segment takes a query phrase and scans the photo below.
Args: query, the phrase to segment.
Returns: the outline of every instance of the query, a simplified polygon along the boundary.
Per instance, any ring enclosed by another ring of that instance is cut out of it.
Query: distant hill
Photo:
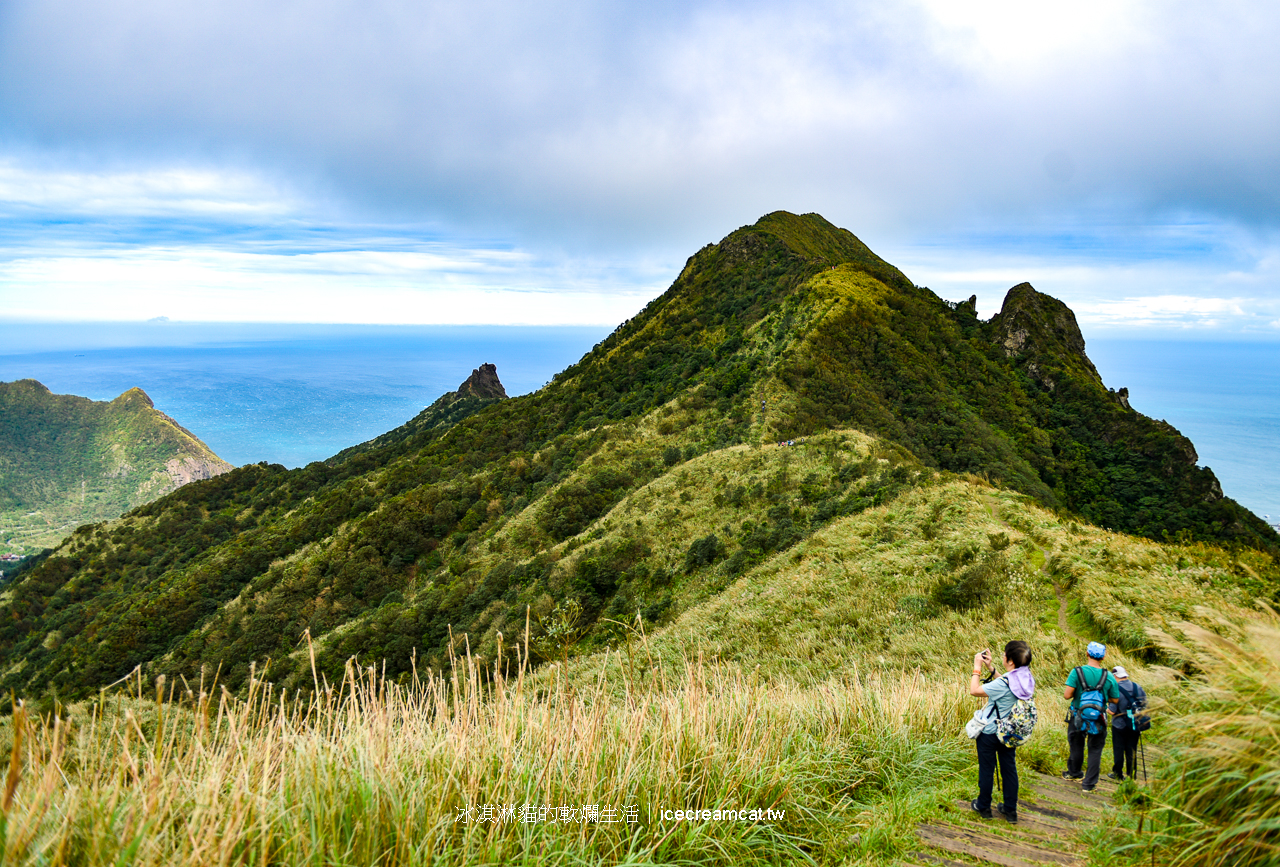
[[[35,550],[60,543],[76,526],[114,518],[128,510],[151,501],[191,481],[210,478],[233,469],[190,432],[156,408],[142,389],[132,388],[110,402],[97,402],[78,396],[53,394],[42,383],[30,379],[0,383],[0,550]]]
[[[997,317],[979,321],[974,300],[950,304],[820,217],[776,212],[695,253],[669,290],[536,393],[508,399],[485,368],[401,428],[298,471],[265,464],[244,467],[137,509],[112,525],[81,529],[47,560],[25,567],[0,602],[0,688],[74,698],[141,666],[194,680],[204,668],[232,689],[245,685],[253,661],[272,660],[259,674],[294,690],[314,684],[300,636],[309,631],[321,672],[337,683],[349,656],[385,661],[389,677],[444,665],[464,644],[486,665],[530,623],[536,659],[554,658],[565,635],[591,649],[618,639],[617,624],[637,617],[655,628],[784,563],[829,526],[846,535],[859,515],[912,496],[927,519],[865,532],[886,544],[918,532],[929,557],[893,563],[913,586],[909,608],[932,611],[925,584],[948,606],[966,593],[976,551],[947,538],[948,506],[930,492],[959,480],[1001,487],[1045,508],[1065,530],[1084,521],[1165,542],[1221,544],[1255,596],[1273,598],[1280,589],[1280,536],[1224,494],[1185,436],[1137,412],[1098,378],[1071,310],[1025,283],[1010,290]],[[1145,640],[1117,630],[1121,646]]]

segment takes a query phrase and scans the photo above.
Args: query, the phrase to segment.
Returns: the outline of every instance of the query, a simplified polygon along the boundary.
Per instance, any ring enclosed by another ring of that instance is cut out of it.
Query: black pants
[[[994,773],[998,760],[1002,779],[1003,802],[1006,813],[1016,813],[1019,783],[1016,765],[1015,748],[1007,747],[1000,742],[996,735],[983,733],[978,735],[975,741],[978,757],[978,809],[985,811],[991,809]]]
[[[1112,772],[1119,776],[1132,777],[1137,773],[1137,750],[1140,734],[1127,726],[1123,728],[1112,728],[1112,745],[1114,762]]]
[[[1105,722],[1101,732],[1095,735],[1088,734],[1082,730],[1077,730],[1073,713],[1068,719],[1068,728],[1067,732],[1069,745],[1068,773],[1073,775],[1081,773],[1082,765],[1086,765],[1082,787],[1088,789],[1095,787],[1100,776],[1101,757],[1107,738]],[[1087,745],[1087,765],[1084,759]]]

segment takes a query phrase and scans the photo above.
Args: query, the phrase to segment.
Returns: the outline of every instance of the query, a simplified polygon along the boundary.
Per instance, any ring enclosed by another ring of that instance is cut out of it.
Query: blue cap
[[[1098,642],[1090,642],[1087,647],[1087,653],[1090,658],[1101,660],[1105,657],[1106,651],[1106,646]]]

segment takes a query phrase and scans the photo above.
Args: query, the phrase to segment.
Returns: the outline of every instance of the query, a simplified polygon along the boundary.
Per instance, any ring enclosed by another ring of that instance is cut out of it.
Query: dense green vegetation
[[[1280,541],[1260,520],[1220,494],[1211,472],[1196,467],[1192,445],[1175,430],[1132,411],[1097,378],[1069,309],[1025,285],[1012,289],[999,316],[981,323],[970,305],[942,302],[820,217],[778,212],[695,254],[670,289],[539,392],[511,400],[459,388],[399,430],[300,471],[257,465],[182,489],[109,525],[84,528],[0,597],[0,685],[28,695],[82,696],[140,666],[193,679],[215,669],[233,690],[244,687],[254,662],[289,689],[313,683],[302,634],[310,633],[321,674],[339,680],[348,657],[383,660],[391,679],[446,665],[461,641],[485,664],[496,662],[501,635],[519,635],[529,617],[535,654],[545,659],[618,641],[622,622],[659,626],[721,593],[730,583],[834,524],[962,474],[980,474],[1066,515],[1155,539],[1215,541],[1241,553],[1262,595],[1275,595]],[[911,612],[959,611],[986,605],[984,583],[1009,574],[1011,555],[993,550],[980,556],[941,552],[949,572],[902,603]]]
[[[70,395],[55,395],[34,379],[0,384],[0,551],[35,551],[60,543],[75,526],[114,518],[130,509],[153,500],[193,478],[206,478],[231,469],[197,438],[154,407],[147,395],[136,387],[107,403]]]
[[[292,864],[867,864],[922,863],[917,824],[940,821],[1000,834],[955,807],[974,795],[974,755],[959,730],[978,703],[965,690],[972,650],[1021,635],[1032,642],[1040,724],[1018,759],[1021,772],[1059,773],[1065,752],[1060,685],[1090,637],[1109,644],[1108,662],[1124,664],[1151,695],[1150,786],[1120,785],[1115,809],[1095,821],[1035,826],[1040,844],[1094,865],[1273,863],[1277,623],[1248,615],[1266,553],[1152,542],[1077,523],[1034,505],[1028,497],[972,480],[921,475],[884,503],[836,518],[791,547],[775,552],[659,629],[628,617],[609,645],[533,671],[519,663],[540,642],[510,630],[501,654],[482,661],[460,640],[450,667],[403,680],[385,676],[379,665],[347,661],[336,680],[317,669],[318,690],[293,691],[256,676],[238,697],[221,692],[211,671],[201,680],[129,678],[81,704],[25,706],[0,724],[0,754],[11,756],[0,849],[6,863],[182,865],[253,862]],[[852,432],[794,449],[727,449],[678,464],[675,472],[733,481],[763,458],[804,474],[838,449],[869,458],[875,442]],[[776,808],[773,819],[675,823],[663,810]],[[998,570],[999,592],[973,602],[942,594],[985,570]],[[691,569],[713,569],[720,547],[709,534],[685,548]],[[680,503],[674,478],[655,478],[655,501]],[[680,534],[703,532],[712,501],[695,497],[686,505],[703,517]],[[1192,679],[1152,661],[1202,670]],[[592,544],[614,548],[617,526]],[[1162,647],[1153,647],[1148,626],[1160,627]],[[1090,800],[1112,802],[1106,786]]]

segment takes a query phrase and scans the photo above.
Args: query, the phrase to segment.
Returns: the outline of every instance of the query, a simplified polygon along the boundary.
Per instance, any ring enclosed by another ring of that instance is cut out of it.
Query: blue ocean
[[[322,459],[400,425],[445,392],[455,389],[480,363],[494,363],[509,396],[535,391],[611,332],[609,327],[538,327],[211,325],[149,323],[129,325],[8,325],[0,333],[0,381],[34,377],[54,391],[108,400],[135,386],[145,389],[157,406],[199,436],[220,456],[236,465],[266,460],[295,468]],[[1280,343],[1122,340],[1094,337],[1087,350],[1109,387],[1128,387],[1133,408],[1171,423],[1195,442],[1201,464],[1215,470],[1226,494],[1274,522],[1280,521],[1280,472],[1275,453],[1280,431]]]
[[[1210,467],[1220,481],[1225,494],[1273,523],[1280,523],[1280,460],[1276,457],[1280,438],[1280,342],[1232,342],[1131,340],[1094,338],[1087,341],[1087,351],[1108,387],[1129,387],[1131,407],[1149,416],[1168,421],[1192,441],[1198,453],[1200,465]]]
[[[152,327],[103,325],[66,327],[36,326],[57,349],[29,353],[36,336],[14,332],[0,352],[0,382],[33,377],[53,391],[108,401],[134,386],[141,387],[160,409],[202,439],[217,455],[235,465],[266,461],[296,468],[325,458],[401,425],[446,392],[455,390],[479,364],[493,363],[510,397],[534,391],[582,356],[613,329],[602,327],[255,326],[163,324]]]

